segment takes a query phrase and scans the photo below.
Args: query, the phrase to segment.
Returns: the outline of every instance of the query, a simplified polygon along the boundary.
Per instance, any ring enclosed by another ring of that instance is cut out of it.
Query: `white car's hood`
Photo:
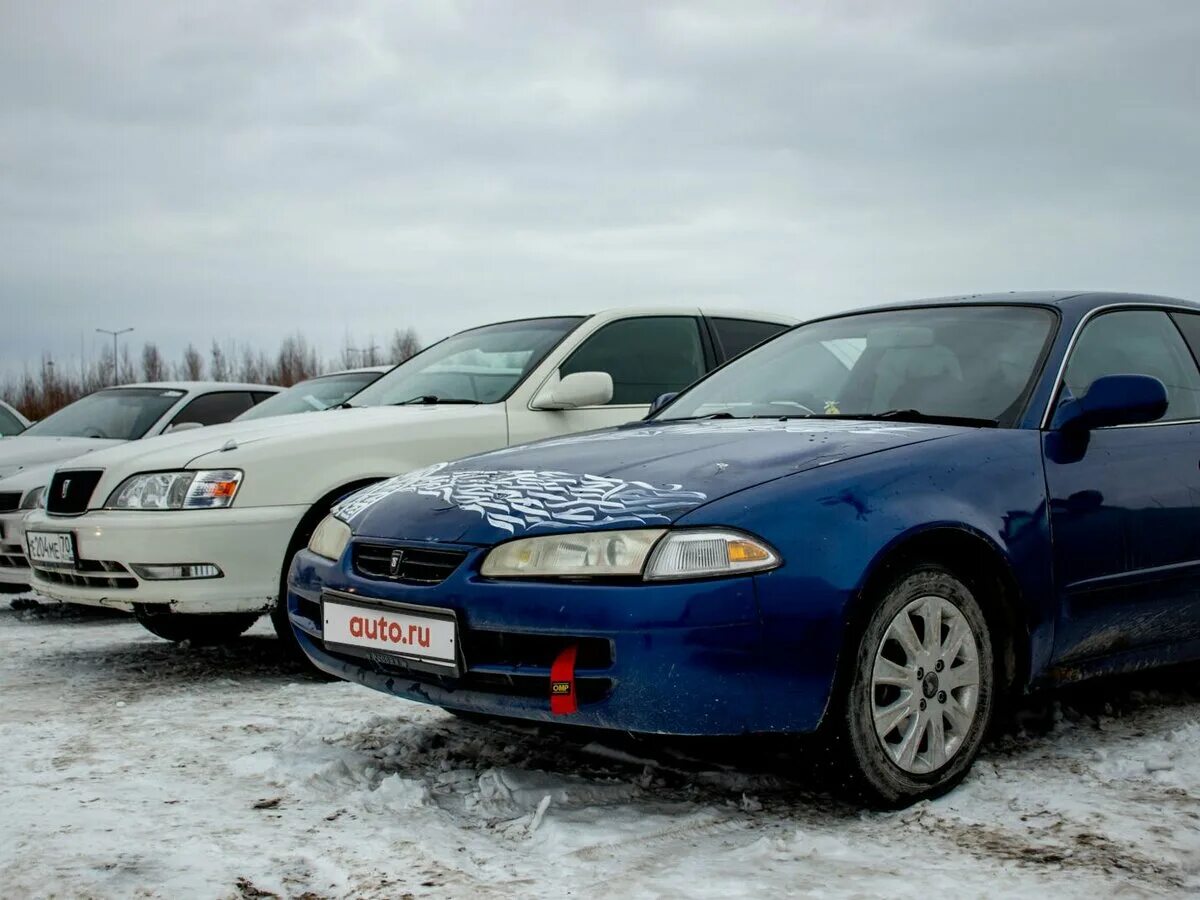
[[[0,478],[0,492],[6,492],[15,491],[23,493],[28,490],[48,484],[60,462],[27,466],[16,473],[7,477]]]
[[[0,442],[0,478],[11,475],[27,467],[60,461],[114,446],[123,446],[126,442],[117,440],[67,437],[46,437],[19,435]]]
[[[106,470],[101,488],[137,473],[185,468],[235,468],[246,470],[259,466],[269,466],[302,450],[353,455],[356,451],[385,438],[394,442],[406,435],[428,437],[435,433],[452,434],[471,429],[473,421],[504,416],[503,404],[484,405],[394,406],[329,410],[224,424],[133,442],[89,455],[80,465]]]

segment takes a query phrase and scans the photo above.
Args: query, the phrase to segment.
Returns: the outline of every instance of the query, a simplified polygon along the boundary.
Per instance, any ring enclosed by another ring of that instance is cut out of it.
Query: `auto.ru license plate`
[[[385,605],[327,592],[322,598],[323,641],[329,648],[384,661],[399,659],[434,667],[437,671],[458,671],[458,643],[456,618],[450,611],[392,604]]]
[[[27,531],[25,535],[27,554],[31,562],[54,567],[75,567],[76,557],[73,534],[68,532],[49,532]]]

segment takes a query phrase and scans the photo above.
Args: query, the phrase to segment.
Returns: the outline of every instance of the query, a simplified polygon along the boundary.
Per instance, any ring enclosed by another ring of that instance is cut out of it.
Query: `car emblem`
[[[400,549],[392,550],[389,566],[389,573],[390,577],[394,578],[398,577],[401,565],[404,559],[404,550]]]
[[[71,479],[68,478],[63,481],[60,492],[60,499],[66,499],[68,495],[71,483]]]

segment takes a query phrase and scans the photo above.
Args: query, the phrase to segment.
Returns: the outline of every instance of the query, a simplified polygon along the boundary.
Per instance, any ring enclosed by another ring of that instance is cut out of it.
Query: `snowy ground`
[[[164,644],[127,619],[76,615],[51,607],[12,611],[0,597],[0,895],[129,897],[585,897],[980,896],[1049,894],[1057,898],[1193,894],[1200,889],[1200,679],[1195,670],[1122,681],[1067,694],[1021,734],[994,742],[965,785],[944,799],[893,814],[865,813],[839,805],[818,793],[789,741],[654,742],[562,729],[489,727],[342,683],[323,683],[281,669],[269,629],[261,623],[232,647],[195,650]]]

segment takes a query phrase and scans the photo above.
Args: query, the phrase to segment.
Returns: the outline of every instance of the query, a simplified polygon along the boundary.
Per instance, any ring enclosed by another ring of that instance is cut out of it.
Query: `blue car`
[[[321,524],[290,570],[289,612],[299,643],[323,671],[394,695],[455,710],[641,732],[701,735],[815,731],[832,747],[855,794],[876,805],[899,806],[944,792],[964,777],[1003,701],[1033,687],[1200,657],[1200,304],[1139,295],[1036,293],[929,300],[820,319],[794,328],[739,357],[631,425],[492,452],[383,481],[348,498]]]

